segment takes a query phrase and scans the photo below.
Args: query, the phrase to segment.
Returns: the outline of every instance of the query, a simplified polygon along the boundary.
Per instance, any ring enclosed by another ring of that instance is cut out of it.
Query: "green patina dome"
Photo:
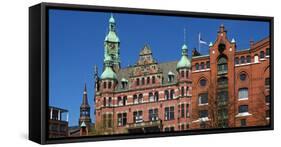
[[[188,48],[186,44],[183,44],[182,49],[182,56],[180,60],[177,64],[177,69],[184,68],[190,68],[191,67],[191,63],[189,59],[187,57],[187,50]]]
[[[103,72],[101,76],[101,79],[112,79],[116,80],[117,78],[116,74],[115,73],[110,66],[110,65],[112,61],[112,60],[111,56],[106,56],[104,61],[105,65],[106,66],[104,71]]]
[[[177,64],[177,69],[182,68],[190,68],[191,66],[190,60],[186,57],[188,56],[182,56],[180,60]]]
[[[110,31],[105,38],[105,41],[112,42],[120,42],[119,38],[116,34],[115,32],[111,31]]]
[[[101,76],[101,79],[112,79],[116,80],[117,78],[116,74],[115,73],[112,69],[111,67],[106,67],[104,71]]]

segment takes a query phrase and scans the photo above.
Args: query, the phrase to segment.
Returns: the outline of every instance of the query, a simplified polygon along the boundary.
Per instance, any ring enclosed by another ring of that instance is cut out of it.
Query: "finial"
[[[84,94],[87,93],[86,83],[85,81],[84,88]]]
[[[184,28],[184,45],[186,42],[186,28]]]

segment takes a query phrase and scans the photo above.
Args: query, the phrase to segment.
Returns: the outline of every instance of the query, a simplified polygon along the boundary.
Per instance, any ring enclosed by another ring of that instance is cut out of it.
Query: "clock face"
[[[109,49],[115,49],[115,44],[111,43],[109,45]]]

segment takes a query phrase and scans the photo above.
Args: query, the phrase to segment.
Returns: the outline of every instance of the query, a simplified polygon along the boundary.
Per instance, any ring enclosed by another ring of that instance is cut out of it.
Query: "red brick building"
[[[104,44],[105,51],[103,72],[100,77],[95,73],[96,84],[95,85],[95,114],[96,118],[95,129],[105,134],[134,133],[159,132],[162,131],[178,131],[190,129],[204,128],[231,127],[249,126],[266,125],[269,119],[268,115],[269,95],[269,39],[267,38],[256,43],[251,43],[250,49],[236,51],[236,47],[235,40],[229,41],[223,25],[220,27],[217,38],[214,44],[210,44],[210,55],[187,57],[187,46],[184,44],[178,53],[183,56],[176,61],[163,63],[159,63],[153,58],[151,48],[146,44],[139,54],[139,58],[134,66],[121,68],[119,55],[120,45],[120,41],[116,33],[116,24],[112,15],[109,21],[109,32],[105,39]]]

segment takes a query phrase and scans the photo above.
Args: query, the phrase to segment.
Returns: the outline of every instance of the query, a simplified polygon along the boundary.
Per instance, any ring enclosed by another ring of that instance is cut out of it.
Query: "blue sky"
[[[69,117],[70,125],[78,125],[79,109],[82,102],[84,83],[87,83],[88,95],[88,99],[91,106],[91,115],[93,121],[94,119],[93,112],[94,80],[93,76],[94,64],[98,66],[100,75],[102,72],[102,67],[104,50],[103,45],[104,38],[108,31],[108,20],[111,13],[82,11],[60,10],[51,9],[49,12],[49,105],[59,107],[69,110],[70,115]],[[117,33],[121,41],[120,55],[121,57],[121,66],[125,67],[129,65],[135,64],[138,57],[139,52],[145,44],[149,44],[152,50],[154,58],[156,58],[158,62],[162,62],[179,60],[181,55],[181,47],[184,41],[184,28],[186,28],[186,42],[188,46],[190,55],[192,48],[198,48],[198,33],[201,32],[201,37],[208,42],[214,42],[220,25],[223,24],[228,32],[228,39],[235,38],[238,49],[244,49],[249,48],[249,40],[259,41],[269,35],[269,22],[248,21],[198,18],[168,16],[159,16],[134,14],[114,13],[114,17],[117,24]],[[201,54],[208,54],[208,46],[201,46]]]

